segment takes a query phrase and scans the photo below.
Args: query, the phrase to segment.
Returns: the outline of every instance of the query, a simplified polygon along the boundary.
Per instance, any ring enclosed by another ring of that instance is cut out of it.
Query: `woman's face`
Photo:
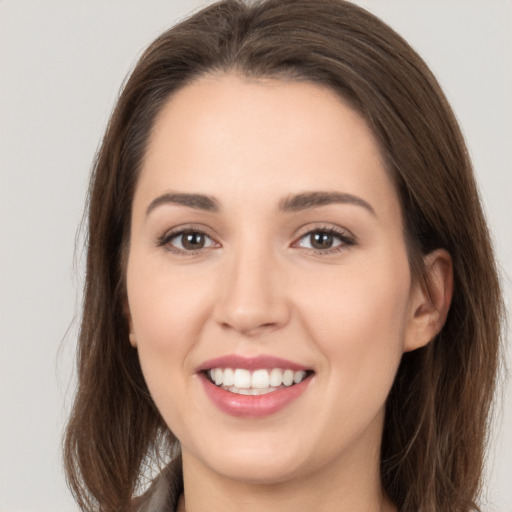
[[[421,341],[413,323],[419,292],[411,283],[399,203],[371,132],[361,117],[329,90],[312,84],[271,80],[253,81],[230,74],[203,78],[179,91],[168,101],[155,123],[134,198],[127,275],[127,288],[132,343],[137,347],[145,378],[154,401],[167,424],[181,442],[185,464],[220,475],[249,482],[278,482],[334,467],[355,474],[378,461],[385,402],[404,350],[412,349]]]

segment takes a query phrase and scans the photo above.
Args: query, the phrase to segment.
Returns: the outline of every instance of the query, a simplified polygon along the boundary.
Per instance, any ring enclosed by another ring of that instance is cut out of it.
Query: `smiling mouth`
[[[271,368],[273,369],[257,369],[253,371],[242,368],[218,368],[205,369],[204,374],[211,383],[229,392],[242,395],[264,395],[282,389],[294,386],[311,376],[314,372],[310,370],[303,370],[295,371],[291,369]]]

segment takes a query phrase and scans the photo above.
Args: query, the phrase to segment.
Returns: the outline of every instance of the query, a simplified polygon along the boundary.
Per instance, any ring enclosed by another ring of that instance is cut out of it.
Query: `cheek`
[[[378,400],[384,399],[392,383],[403,352],[404,340],[408,318],[409,280],[408,266],[385,265],[381,262],[380,266],[366,266],[360,269],[352,268],[348,271],[333,272],[329,279],[317,280],[316,286],[308,286],[310,293],[303,297],[302,305],[299,309],[303,312],[303,324],[307,326],[310,336],[322,353],[333,383],[349,395],[353,394],[361,399],[364,394],[384,393]],[[325,286],[318,286],[318,282],[325,282]]]
[[[134,266],[132,272],[128,268],[127,283],[127,290],[133,330],[136,338],[137,350],[142,372],[152,398],[167,425],[173,425],[173,432],[176,436],[181,433],[179,426],[179,418],[191,402],[187,397],[188,390],[183,379],[183,369],[190,346],[187,341],[193,337],[193,333],[188,333],[195,323],[185,320],[189,314],[186,297],[176,300],[180,294],[161,273],[157,276],[148,265],[142,266]]]
[[[192,299],[180,287],[179,280],[174,279],[161,266],[158,261],[144,254],[140,256],[135,249],[130,255],[127,268],[127,292],[132,328],[135,337],[142,370],[151,393],[157,404],[169,388],[180,384],[174,378],[182,366],[189,347],[184,341],[194,338],[191,331],[196,324],[190,320]]]
[[[139,358],[144,377],[154,401],[168,424],[175,424],[179,409],[186,408],[194,402],[186,396],[190,391],[190,379],[196,378],[194,368],[189,355],[199,342],[203,326],[210,314],[210,310],[212,303],[211,290],[213,289],[211,272],[206,271],[186,272],[182,268],[170,266],[161,256],[154,256],[142,251],[138,252],[136,248],[131,252],[127,267],[127,291],[132,327],[136,340]]]
[[[136,335],[139,346],[150,346],[154,351],[164,352],[179,350],[183,339],[191,343],[194,338],[194,330],[200,325],[201,321],[207,314],[207,308],[203,307],[207,299],[207,287],[199,273],[195,276],[188,273],[180,272],[179,268],[175,271],[158,257],[153,259],[149,257],[141,258],[135,253],[130,258],[127,270],[127,286],[128,300],[133,328]]]

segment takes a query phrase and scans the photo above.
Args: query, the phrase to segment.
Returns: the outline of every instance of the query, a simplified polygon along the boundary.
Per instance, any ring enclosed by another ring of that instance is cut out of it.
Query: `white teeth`
[[[261,389],[257,389],[255,388],[251,389],[251,394],[257,396],[255,395],[260,395],[269,393],[276,390],[276,388],[268,387],[269,388]]]
[[[208,371],[211,380],[217,385],[231,392],[246,395],[256,395],[265,394],[276,390],[284,386],[288,387],[294,384],[300,383],[307,375],[306,371],[294,371],[290,369],[283,370],[279,368],[274,368],[270,370],[264,369],[259,369],[252,372],[246,369],[215,368]]]
[[[283,373],[281,369],[277,368],[273,368],[270,373],[270,386],[274,387],[278,387],[282,385],[282,381]]]
[[[251,395],[255,396],[260,395],[267,394],[277,390],[278,388],[269,387],[264,389],[260,389],[252,388],[248,389],[244,388],[238,388],[234,386],[228,387],[223,386],[223,390],[224,389],[230,392],[245,395]]]
[[[269,375],[267,370],[261,369],[262,370],[257,370],[253,372],[251,380],[251,388],[263,389],[269,387]]]
[[[289,370],[285,370],[283,374],[283,385],[287,386],[291,386],[293,384],[294,380],[294,373],[293,371],[288,369]]]
[[[228,368],[224,370],[223,381],[223,385],[227,387],[235,385],[234,384],[234,372],[232,369]]]
[[[294,375],[293,380],[295,384],[297,384],[301,382],[305,377],[306,376],[306,372],[304,371],[298,371],[294,373]]]
[[[243,369],[235,369],[234,374],[234,386],[241,388],[245,388],[247,389],[251,387],[251,374],[249,370]]]
[[[214,370],[213,379],[216,385],[220,385],[223,384],[223,373],[225,373],[221,370],[223,369],[217,368]]]

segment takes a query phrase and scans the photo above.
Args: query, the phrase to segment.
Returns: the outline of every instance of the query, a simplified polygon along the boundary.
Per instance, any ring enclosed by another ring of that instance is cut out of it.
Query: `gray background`
[[[60,439],[66,413],[73,391],[73,354],[77,328],[72,319],[79,313],[83,260],[80,249],[74,254],[75,238],[81,217],[90,165],[124,77],[146,45],[173,22],[207,2],[196,0],[87,0],[0,0],[0,512],[60,512],[76,510],[65,486],[60,460]],[[427,61],[439,79],[460,120],[475,165],[488,218],[493,231],[509,305],[511,301],[512,251],[512,96],[512,2],[508,0],[363,0],[357,2],[380,16],[403,35]],[[512,391],[510,381],[504,393],[489,458],[485,511],[512,512]]]

